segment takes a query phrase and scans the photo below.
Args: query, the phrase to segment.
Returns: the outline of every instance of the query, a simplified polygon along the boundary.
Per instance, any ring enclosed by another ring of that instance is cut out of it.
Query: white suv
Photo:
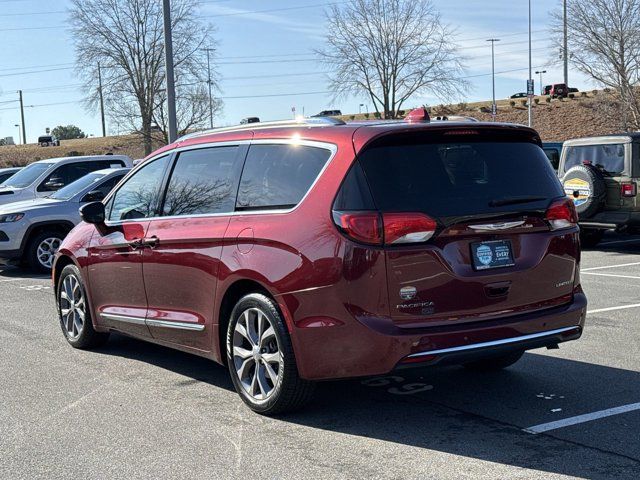
[[[94,156],[85,156],[56,158],[38,161],[30,164],[8,179],[0,185],[0,205],[45,197],[91,172],[111,168],[132,167],[132,159],[125,155],[98,155]]]

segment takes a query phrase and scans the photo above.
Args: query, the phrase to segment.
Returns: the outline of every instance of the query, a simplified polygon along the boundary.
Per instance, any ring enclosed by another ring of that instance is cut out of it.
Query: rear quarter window
[[[331,156],[331,151],[324,148],[301,145],[279,144],[275,145],[251,145],[242,173],[236,206],[237,210],[292,208],[298,204],[309,190]]]

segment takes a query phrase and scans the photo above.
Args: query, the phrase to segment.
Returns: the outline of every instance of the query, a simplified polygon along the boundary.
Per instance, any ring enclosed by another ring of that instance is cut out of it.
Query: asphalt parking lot
[[[234,392],[226,370],[209,361],[121,336],[113,336],[106,347],[92,352],[74,350],[65,343],[54,312],[53,292],[48,278],[8,267],[0,269],[0,479],[98,478],[269,478],[381,478],[388,479],[461,478],[640,478],[640,237],[607,237],[599,248],[583,252],[582,281],[590,302],[586,330],[581,340],[562,345],[560,350],[535,350],[510,369],[490,374],[471,373],[456,367],[402,371],[386,378],[321,383],[316,400],[304,411],[275,420],[250,413]]]

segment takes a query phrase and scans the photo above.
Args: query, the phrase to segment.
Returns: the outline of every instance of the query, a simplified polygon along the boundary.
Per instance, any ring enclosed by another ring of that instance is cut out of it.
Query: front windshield
[[[35,182],[51,165],[50,163],[32,163],[21,170],[14,175],[3,182],[0,186],[5,187],[24,188]]]
[[[55,192],[49,198],[60,200],[68,200],[92,185],[98,183],[104,176],[104,174],[94,172],[86,175]]]

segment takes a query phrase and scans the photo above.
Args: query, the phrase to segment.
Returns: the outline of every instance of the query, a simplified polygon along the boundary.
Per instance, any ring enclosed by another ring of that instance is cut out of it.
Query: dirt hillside
[[[552,100],[545,96],[535,97],[537,102],[534,107],[534,126],[540,133],[543,141],[562,141],[573,138],[614,133],[619,131],[619,122],[604,112],[611,111],[605,107],[612,102],[611,94],[600,91],[575,93],[572,98]],[[141,135],[125,135],[102,138],[92,138],[62,141],[60,147],[42,147],[32,144],[24,146],[0,146],[0,166],[19,166],[38,160],[63,156],[112,153],[117,154],[126,154],[134,159],[143,157],[143,147]],[[490,102],[476,103],[431,107],[432,116],[441,115],[463,115],[470,116],[482,121],[491,121]],[[499,100],[497,121],[522,124],[527,124],[527,111],[523,99]],[[366,119],[364,114],[346,115],[342,117],[345,121]],[[160,147],[160,142],[156,142],[155,148]],[[374,119],[373,113],[369,118]]]

